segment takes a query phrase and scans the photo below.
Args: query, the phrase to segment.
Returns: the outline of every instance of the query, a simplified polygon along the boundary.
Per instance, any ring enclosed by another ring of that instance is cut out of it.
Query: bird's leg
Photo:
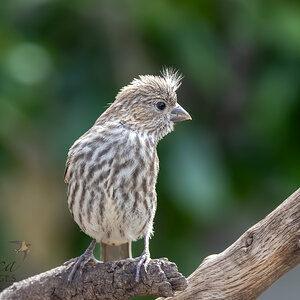
[[[74,275],[78,269],[82,270],[87,262],[91,260],[94,260],[95,262],[99,262],[99,261],[95,259],[93,252],[95,247],[96,241],[94,238],[91,243],[84,253],[80,256],[76,258],[73,258],[64,263],[64,265],[68,265],[72,263],[74,263],[73,267],[68,277],[68,281],[71,282],[74,276]]]
[[[150,234],[148,233],[146,233],[144,237],[144,250],[142,254],[138,259],[139,259],[139,262],[137,266],[136,277],[136,282],[139,282],[140,272],[141,267],[143,264],[146,273],[147,271],[147,267],[151,259],[150,257],[149,244]]]
[[[151,259],[150,256],[149,245],[150,233],[146,233],[144,236],[144,250],[141,256],[134,258],[130,258],[126,259],[127,262],[138,261],[139,261],[137,266],[136,277],[136,282],[139,282],[140,275],[140,271],[142,264],[144,267],[146,273],[147,271],[147,267]]]

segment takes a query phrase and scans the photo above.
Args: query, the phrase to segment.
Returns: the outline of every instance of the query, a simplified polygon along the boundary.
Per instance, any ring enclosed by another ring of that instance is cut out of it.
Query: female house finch
[[[133,80],[130,84],[122,88],[115,100],[109,107],[97,120],[94,125],[73,144],[69,151],[66,164],[65,181],[68,185],[68,207],[75,221],[84,232],[94,239],[83,255],[66,263],[75,262],[69,277],[70,281],[78,268],[84,266],[87,261],[94,259],[93,252],[96,242],[101,242],[101,261],[110,261],[131,258],[131,242],[144,237],[145,246],[142,255],[135,259],[139,261],[135,280],[139,280],[140,267],[144,264],[145,270],[150,260],[149,241],[153,227],[153,221],[157,204],[156,192],[155,188],[159,167],[156,147],[160,139],[173,130],[175,122],[191,119],[190,115],[177,103],[176,91],[180,85],[182,77],[172,69],[165,69],[160,76],[145,75]]]

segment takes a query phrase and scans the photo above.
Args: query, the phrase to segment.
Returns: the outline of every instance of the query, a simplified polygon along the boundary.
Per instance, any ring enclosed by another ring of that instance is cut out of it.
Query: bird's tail
[[[121,260],[132,257],[131,252],[131,242],[122,244],[117,246],[112,246],[101,242],[101,261],[105,262],[110,261],[114,261]]]

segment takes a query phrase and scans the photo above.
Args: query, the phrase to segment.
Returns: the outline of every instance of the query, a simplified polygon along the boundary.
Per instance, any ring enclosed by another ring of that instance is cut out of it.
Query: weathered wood
[[[4,290],[0,295],[0,299],[6,300],[15,299],[29,300],[42,299],[44,300],[51,299],[127,299],[139,295],[143,296],[147,295],[156,296],[173,296],[175,291],[184,290],[187,286],[187,280],[178,272],[177,267],[174,263],[169,262],[166,258],[150,260],[146,273],[142,269],[140,282],[136,283],[135,279],[137,262],[133,262],[127,263],[123,261],[102,263],[88,262],[83,270],[82,274],[75,274],[72,282],[68,284],[67,279],[71,268],[65,266],[61,266],[56,268],[16,283]]]
[[[187,283],[183,276],[179,273],[174,263],[169,263],[166,259],[152,260],[149,265],[147,275],[143,271],[140,283],[135,283],[136,261],[127,264],[123,261],[101,264],[88,263],[82,275],[77,274],[72,283],[68,285],[67,278],[69,271],[66,267],[62,266],[14,284],[0,294],[0,299],[115,299],[127,299],[139,295],[172,296],[175,291],[182,291],[175,293],[174,297],[164,299],[180,300],[193,299],[203,299],[250,300],[255,299],[273,283],[284,274],[300,263],[300,188],[266,217],[248,230],[233,244],[221,253],[207,257],[188,279],[189,285],[186,290]]]
[[[300,263],[300,189],[293,194],[265,218],[245,232],[237,241],[220,254],[208,256],[192,274],[188,277],[189,287],[184,291],[176,293],[175,297],[167,298],[173,300],[178,299],[182,300],[193,299],[209,300],[214,299],[224,299],[228,300],[243,299],[248,300],[255,299],[280,277]]]

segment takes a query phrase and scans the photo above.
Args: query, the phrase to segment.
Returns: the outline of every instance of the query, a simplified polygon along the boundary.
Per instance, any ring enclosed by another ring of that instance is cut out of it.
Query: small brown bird
[[[25,243],[25,241],[9,241],[9,243],[19,244],[18,245],[20,246],[19,249],[15,249],[16,253],[24,252],[22,253],[24,253],[23,260],[24,261],[30,251],[30,249],[29,249],[31,245],[30,243]]]
[[[65,173],[65,181],[68,185],[68,207],[73,217],[83,232],[92,237],[93,241],[83,255],[65,263],[75,262],[69,277],[71,281],[77,269],[84,266],[87,261],[94,259],[93,252],[96,242],[101,242],[101,261],[110,261],[131,258],[131,242],[144,237],[144,250],[141,256],[134,259],[139,261],[136,274],[136,281],[139,280],[140,269],[143,264],[145,271],[150,260],[149,239],[153,230],[153,221],[157,205],[157,200],[155,187],[159,168],[159,162],[156,149],[159,140],[173,130],[174,123],[190,119],[190,115],[177,103],[176,91],[181,83],[182,76],[172,69],[165,69],[160,76],[145,75],[133,80],[130,84],[122,88],[115,100],[103,114],[98,118],[93,126],[75,142],[69,150]]]

